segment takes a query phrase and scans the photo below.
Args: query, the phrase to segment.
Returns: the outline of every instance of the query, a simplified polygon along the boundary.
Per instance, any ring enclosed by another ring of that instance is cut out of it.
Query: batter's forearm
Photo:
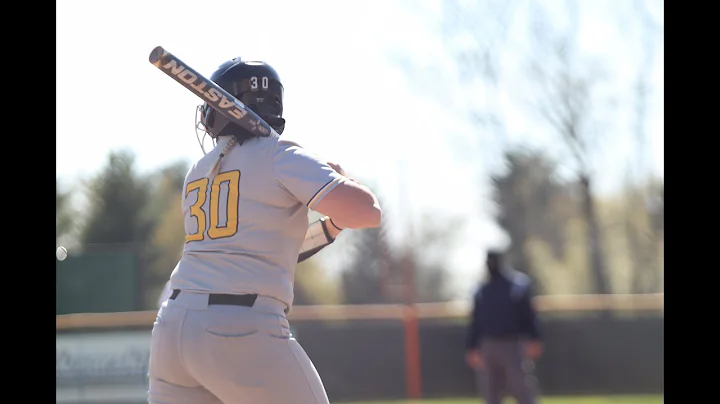
[[[299,263],[311,257],[328,245],[332,244],[341,230],[331,224],[329,224],[330,220],[327,216],[309,224],[305,237],[305,238],[301,246],[297,262]]]

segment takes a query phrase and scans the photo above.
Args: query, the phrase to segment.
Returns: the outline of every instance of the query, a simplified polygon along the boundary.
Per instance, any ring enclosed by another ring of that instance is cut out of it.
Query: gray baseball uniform
[[[294,273],[299,250],[308,228],[308,211],[345,178],[315,156],[294,143],[273,137],[250,139],[226,152],[214,179],[207,176],[230,138],[221,136],[216,147],[196,163],[188,172],[183,189],[183,209],[185,216],[186,242],[182,257],[171,275],[171,287],[178,292],[162,305],[153,328],[150,364],[150,403],[292,403],[305,404],[327,403],[328,399],[318,373],[304,351],[291,335],[285,313],[292,306]],[[208,304],[208,294],[258,294],[252,307]]]

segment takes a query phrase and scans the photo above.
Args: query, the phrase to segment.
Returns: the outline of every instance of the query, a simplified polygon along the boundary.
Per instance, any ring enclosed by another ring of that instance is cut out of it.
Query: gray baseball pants
[[[482,369],[477,372],[478,380],[478,385],[485,398],[486,404],[502,404],[504,396],[513,396],[518,404],[536,404],[536,380],[532,373],[534,363],[524,357],[522,341],[518,339],[484,339],[481,345],[481,353],[484,365]]]
[[[275,299],[259,296],[252,307],[221,305],[208,305],[208,295],[182,291],[174,300],[165,301],[159,311],[152,331],[149,370],[149,404],[329,404],[328,398],[318,373],[306,353],[290,333],[289,324],[284,314],[285,304]]]

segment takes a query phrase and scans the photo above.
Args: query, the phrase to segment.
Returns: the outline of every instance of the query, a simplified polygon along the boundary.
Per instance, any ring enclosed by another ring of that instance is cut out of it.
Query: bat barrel
[[[156,46],[151,52],[149,58],[150,63],[156,65],[154,64],[158,64],[162,63],[163,57],[165,55],[169,55],[163,48],[162,46]]]

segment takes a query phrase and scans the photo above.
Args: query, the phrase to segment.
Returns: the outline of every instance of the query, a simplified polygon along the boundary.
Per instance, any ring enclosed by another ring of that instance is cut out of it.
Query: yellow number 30
[[[239,184],[240,172],[236,170],[220,173],[213,178],[208,206],[209,206],[210,225],[207,229],[207,234],[210,239],[215,239],[233,236],[237,232],[238,224]],[[202,178],[187,184],[185,197],[197,190],[197,200],[190,208],[190,215],[196,218],[198,226],[198,232],[186,235],[186,242],[197,241],[203,240],[205,235],[205,230],[207,226],[206,219],[206,213],[202,208],[206,201],[207,196],[208,178]],[[221,205],[220,194],[221,184],[227,183],[227,198],[224,204],[226,211],[226,223],[220,227],[219,218],[219,210]]]

